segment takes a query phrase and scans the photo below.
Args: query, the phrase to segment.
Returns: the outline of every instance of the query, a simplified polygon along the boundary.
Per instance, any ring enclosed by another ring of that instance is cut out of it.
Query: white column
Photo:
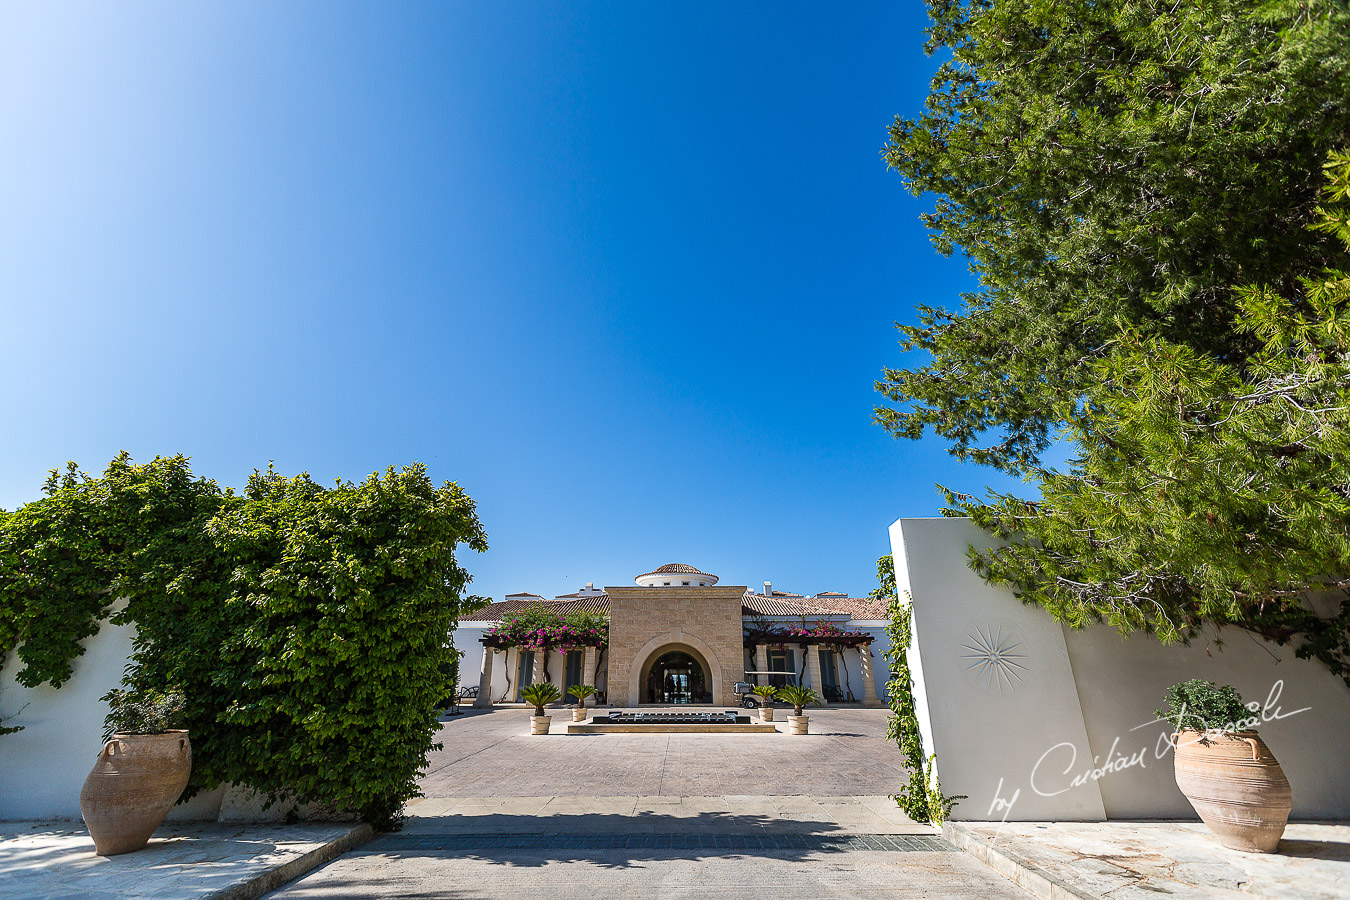
[[[534,659],[533,670],[531,678],[531,684],[537,684],[544,682],[544,670],[546,655],[549,651],[545,649],[534,650]]]
[[[878,700],[871,662],[871,655],[870,644],[859,645],[860,665],[863,691],[862,702],[866,705],[876,705]]]
[[[596,659],[598,648],[591,646],[584,647],[582,666],[582,684],[586,685],[595,686],[595,675]]]
[[[494,648],[484,644],[480,672],[478,695],[473,704],[474,708],[490,708],[492,704],[491,699],[491,689],[493,665],[493,658],[495,653]]]
[[[824,701],[823,680],[820,662],[820,647],[809,643],[803,651],[807,654],[806,669],[808,681],[807,685],[818,694],[822,702]]]

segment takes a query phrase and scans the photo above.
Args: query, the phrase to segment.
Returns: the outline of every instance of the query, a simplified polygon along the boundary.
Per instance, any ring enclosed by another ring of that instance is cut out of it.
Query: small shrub
[[[776,687],[765,685],[756,685],[751,687],[751,692],[759,698],[759,702],[761,706],[767,706],[772,698],[776,697],[777,691]]]
[[[177,690],[162,691],[152,690],[133,692],[121,689],[114,689],[100,698],[109,704],[109,711],[105,719],[103,739],[106,743],[115,734],[160,734],[185,727],[186,698],[182,692]]]
[[[1168,708],[1166,712],[1155,710],[1155,715],[1172,723],[1179,730],[1188,729],[1219,733],[1242,730],[1250,724],[1243,724],[1253,716],[1235,689],[1228,685],[1220,687],[1213,682],[1200,679],[1191,679],[1168,688],[1165,697]]]
[[[556,685],[549,682],[541,682],[525,686],[520,693],[522,698],[525,702],[533,704],[535,708],[534,716],[545,716],[544,705],[558,701],[562,697]]]
[[[792,705],[794,709],[794,716],[803,716],[803,707],[807,704],[820,703],[820,698],[814,690],[800,685],[788,685],[776,690],[777,698]]]
[[[579,708],[585,708],[585,699],[597,693],[597,689],[593,685],[580,684],[569,688],[568,693],[577,698]]]

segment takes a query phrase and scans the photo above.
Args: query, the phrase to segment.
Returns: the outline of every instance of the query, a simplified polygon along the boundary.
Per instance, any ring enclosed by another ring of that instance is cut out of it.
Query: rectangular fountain
[[[631,712],[616,710],[605,716],[599,716],[585,722],[568,724],[568,734],[635,733],[775,733],[776,729],[772,723],[757,722],[734,711],[717,712],[705,711],[641,711]]]

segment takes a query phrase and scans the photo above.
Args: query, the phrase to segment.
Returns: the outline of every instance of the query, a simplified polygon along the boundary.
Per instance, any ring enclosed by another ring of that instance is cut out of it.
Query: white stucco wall
[[[23,727],[22,731],[0,737],[0,821],[80,819],[79,794],[103,744],[102,735],[107,706],[100,698],[110,690],[121,685],[123,672],[131,657],[135,626],[115,626],[105,620],[96,634],[83,642],[84,652],[73,661],[73,676],[58,689],[45,685],[30,689],[19,685],[14,679],[21,666],[16,654],[9,655],[0,674],[0,718],[15,716],[4,724]],[[224,785],[173,807],[166,819],[173,821],[257,821],[276,819],[276,810],[266,813],[248,806],[233,811],[228,819],[222,809],[228,789]]]
[[[1153,722],[1167,685],[1195,677],[1233,684],[1248,701],[1262,702],[1270,719],[1259,730],[1291,780],[1295,818],[1346,817],[1350,811],[1350,709],[1350,688],[1317,664],[1296,659],[1291,651],[1238,631],[1168,648],[1145,636],[1123,637],[1108,627],[1069,631],[1036,607],[1024,606],[1007,590],[986,584],[967,566],[967,547],[989,547],[990,537],[965,519],[899,519],[890,530],[899,590],[912,598],[915,646],[911,652],[919,719],[927,750],[935,753],[944,794],[966,794],[953,818],[976,820],[1084,820],[1196,816],[1175,785],[1165,723]],[[1006,678],[995,677],[984,656],[988,647],[999,648],[1008,661]]]
[[[14,679],[21,665],[13,653],[6,661],[0,676],[0,716],[18,715],[5,725],[22,725],[24,730],[0,738],[0,819],[80,818],[79,792],[103,744],[101,736],[108,707],[98,698],[121,684],[122,672],[131,652],[134,627],[114,626],[105,622],[99,632],[85,642],[85,653],[74,661],[74,676],[59,689],[46,685],[31,689],[20,686]]]
[[[73,676],[59,689],[46,685],[31,689],[19,685],[14,679],[21,666],[16,654],[9,655],[0,674],[0,718],[15,716],[4,724],[24,727],[22,731],[0,737],[0,820],[53,819],[80,819],[79,793],[102,747],[103,722],[108,710],[100,698],[110,690],[119,686],[132,649],[135,626],[115,626],[104,621],[98,633],[84,642],[85,653],[73,661]],[[176,807],[169,817],[178,820],[215,819],[222,791],[217,791]]]

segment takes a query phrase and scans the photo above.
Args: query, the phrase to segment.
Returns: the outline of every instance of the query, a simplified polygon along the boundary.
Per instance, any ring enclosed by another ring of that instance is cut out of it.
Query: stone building
[[[884,696],[886,673],[884,662],[886,611],[884,602],[829,591],[807,596],[774,590],[768,581],[758,593],[743,585],[722,585],[718,576],[675,562],[635,577],[633,585],[598,588],[590,583],[578,591],[549,599],[532,593],[511,594],[460,622],[454,645],[465,652],[462,683],[472,684],[471,667],[479,663],[478,706],[517,702],[521,686],[549,680],[563,692],[577,683],[595,685],[599,701],[614,706],[697,704],[728,706],[738,702],[735,684],[799,683],[814,689],[830,704],[851,703],[876,706]],[[607,636],[590,625],[581,629],[559,628],[556,622],[594,622],[607,617]]]

